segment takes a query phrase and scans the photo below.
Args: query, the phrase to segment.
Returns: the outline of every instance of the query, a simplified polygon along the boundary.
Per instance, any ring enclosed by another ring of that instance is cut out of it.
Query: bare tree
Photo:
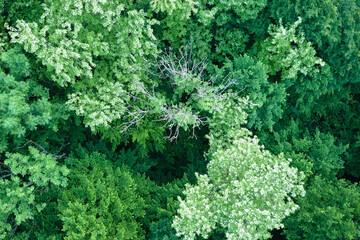
[[[205,70],[208,63],[206,57],[199,60],[193,58],[193,42],[190,43],[182,47],[175,54],[171,48],[167,51],[163,51],[153,63],[148,62],[146,66],[137,68],[145,71],[154,77],[158,78],[171,85],[175,92],[186,92],[188,96],[185,103],[172,105],[159,100],[159,96],[154,83],[150,91],[143,85],[139,83],[136,94],[130,92],[126,93],[130,96],[131,101],[140,101],[145,108],[142,109],[135,106],[131,103],[127,106],[126,115],[123,119],[127,119],[117,128],[121,128],[122,132],[127,131],[130,127],[135,126],[141,122],[148,114],[154,114],[161,117],[155,121],[165,121],[164,127],[169,128],[169,134],[166,138],[171,141],[176,140],[179,135],[180,128],[187,130],[191,129],[195,138],[195,129],[204,125],[207,121],[206,117],[199,116],[198,112],[205,111],[207,109],[197,109],[188,100],[192,99],[192,102],[205,101],[209,102],[213,111],[221,111],[221,103],[226,99],[237,94],[228,91],[232,85],[238,84],[240,77],[235,77],[234,74],[229,74],[224,78],[220,79],[219,75],[212,76],[205,80]]]

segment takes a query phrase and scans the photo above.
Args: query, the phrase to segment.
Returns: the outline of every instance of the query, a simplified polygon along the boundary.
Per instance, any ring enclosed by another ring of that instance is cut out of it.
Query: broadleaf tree
[[[358,189],[359,173],[359,92],[359,33],[360,5],[358,0],[240,0],[236,1],[214,0],[66,0],[62,1],[40,0],[0,0],[0,196],[0,238],[11,239],[177,239],[181,238],[192,239],[208,237],[212,239],[267,239],[273,230],[289,239],[359,239]]]
[[[251,132],[240,127],[245,121],[246,115],[242,109],[246,106],[243,102],[237,104],[228,102],[225,107],[227,115],[222,112],[215,115],[210,124],[211,128],[209,136],[210,142],[208,173],[203,175],[197,175],[198,182],[195,186],[187,185],[184,193],[185,199],[180,199],[180,207],[173,223],[173,227],[177,230],[177,235],[182,236],[186,239],[194,239],[196,235],[208,238],[211,231],[218,227],[224,228],[227,239],[262,239],[270,237],[270,230],[283,227],[281,220],[293,212],[299,207],[293,201],[296,196],[305,194],[302,181],[303,173],[297,173],[297,169],[289,166],[290,160],[284,158],[283,154],[276,156],[265,150],[256,137],[251,136]]]

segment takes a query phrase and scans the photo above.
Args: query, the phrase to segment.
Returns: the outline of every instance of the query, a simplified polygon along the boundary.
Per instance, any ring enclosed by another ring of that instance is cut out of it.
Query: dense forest
[[[201,239],[255,239],[360,240],[360,83],[360,0],[12,0],[0,0],[0,239],[148,239],[152,240]]]

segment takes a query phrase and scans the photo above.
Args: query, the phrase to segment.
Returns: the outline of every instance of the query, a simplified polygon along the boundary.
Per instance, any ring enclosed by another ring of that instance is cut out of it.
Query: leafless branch
[[[71,143],[62,144],[59,150],[55,153],[51,153],[46,150],[42,145],[35,142],[31,140],[30,140],[26,142],[26,143],[19,147],[14,148],[14,150],[16,149],[20,149],[25,147],[29,145],[35,145],[38,149],[41,152],[50,155],[56,159],[61,159],[66,157],[66,154],[64,153],[59,155],[59,154],[65,146],[69,145]]]
[[[185,79],[182,81],[188,80],[188,78],[195,76],[202,76],[207,64],[207,58],[205,57],[198,61],[192,58],[192,42],[184,46],[179,49],[179,57],[174,54],[171,48],[168,51],[164,51],[161,56],[158,56],[156,63],[158,69],[163,79],[170,79],[172,82],[172,84],[175,84],[174,79],[179,76],[181,76]]]
[[[0,179],[2,179],[12,176],[12,173],[8,174],[7,174],[0,177]]]
[[[229,94],[230,87],[239,83],[239,80],[244,76],[235,76],[230,72],[226,77],[220,78],[220,73],[210,77],[210,80],[205,80],[204,72],[208,63],[206,56],[198,61],[193,56],[193,40],[190,43],[180,48],[175,54],[171,48],[157,56],[154,63],[147,62],[141,67],[136,67],[140,70],[145,71],[151,75],[161,78],[168,83],[174,88],[185,88],[188,94],[190,90],[190,97],[194,100],[206,99],[211,104],[212,110],[221,111],[222,102],[232,94],[236,96],[239,92]],[[130,99],[125,109],[125,113],[122,117],[122,123],[115,128],[120,129],[122,133],[139,124],[144,118],[150,114],[160,115],[160,119],[154,121],[164,121],[163,127],[169,128],[169,135],[166,137],[171,141],[177,139],[181,127],[185,129],[191,129],[195,138],[195,129],[199,128],[205,124],[206,120],[194,113],[192,109],[185,110],[185,108],[175,107],[160,102],[157,95],[154,83],[151,89],[147,89],[144,85],[140,84],[137,87],[136,93],[132,92],[126,92]],[[138,107],[134,107],[133,101],[140,101],[143,105],[142,110]],[[188,83],[192,84],[188,90]],[[244,90],[245,86],[240,92]]]
[[[187,111],[182,108],[178,108],[166,107],[164,110],[160,120],[165,121],[164,128],[165,126],[169,128],[169,135],[165,137],[171,141],[176,140],[179,134],[180,128],[185,126],[190,125],[193,133],[192,137],[196,137],[195,134],[195,128],[199,128],[204,125],[206,121],[195,114],[191,112]],[[180,121],[178,120],[176,119],[180,119]]]

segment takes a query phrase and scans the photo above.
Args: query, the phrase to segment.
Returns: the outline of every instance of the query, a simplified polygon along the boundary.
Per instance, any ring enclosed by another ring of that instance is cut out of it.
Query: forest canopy
[[[60,0],[0,0],[0,239],[148,239],[152,240],[201,239],[335,239],[355,240],[360,238],[360,119],[360,2],[356,0],[247,0]]]

